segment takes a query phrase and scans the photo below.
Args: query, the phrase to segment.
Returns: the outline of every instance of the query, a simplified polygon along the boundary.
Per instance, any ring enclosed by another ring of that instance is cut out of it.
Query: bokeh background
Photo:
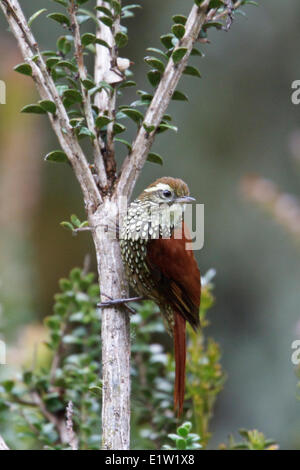
[[[223,354],[222,363],[228,375],[227,383],[219,398],[212,424],[213,437],[211,447],[225,440],[230,433],[242,428],[257,428],[278,441],[282,448],[300,448],[300,404],[297,400],[297,377],[291,359],[291,342],[300,338],[300,277],[299,212],[296,199],[300,191],[300,108],[291,103],[291,83],[300,77],[300,62],[298,48],[300,41],[300,5],[298,0],[267,0],[259,2],[260,8],[247,7],[247,17],[237,16],[230,32],[210,31],[211,44],[202,47],[206,57],[197,61],[202,74],[201,80],[186,76],[178,87],[189,95],[189,104],[174,102],[171,106],[174,123],[180,128],[177,134],[170,132],[158,136],[154,150],[164,156],[164,168],[147,163],[137,185],[136,194],[154,179],[164,175],[178,176],[187,181],[197,201],[205,204],[205,246],[197,255],[202,272],[215,267],[216,303],[212,311],[209,332],[220,344]],[[33,83],[29,78],[13,72],[12,67],[22,61],[14,39],[8,31],[4,18],[0,15],[0,79],[7,83],[7,105],[0,105],[0,312],[1,337],[8,343],[8,366],[1,366],[2,375],[12,368],[17,369],[32,353],[35,344],[43,339],[42,319],[50,313],[59,278],[67,275],[71,268],[82,264],[86,254],[91,254],[92,267],[95,271],[94,251],[90,235],[86,232],[74,238],[58,224],[74,213],[85,219],[79,188],[69,168],[45,163],[42,156],[59,147],[45,117],[19,114],[23,106],[38,99]],[[133,71],[140,89],[149,89],[145,76],[147,67],[143,60],[147,46],[159,47],[159,36],[170,30],[172,14],[186,12],[192,2],[151,0],[143,0],[143,10],[138,11],[136,18],[128,21],[130,42],[124,53],[134,61]],[[53,49],[60,27],[44,16],[32,26],[44,49]],[[32,0],[20,1],[28,17],[35,10],[36,2]],[[39,7],[57,11],[60,7],[47,0],[39,0]]]

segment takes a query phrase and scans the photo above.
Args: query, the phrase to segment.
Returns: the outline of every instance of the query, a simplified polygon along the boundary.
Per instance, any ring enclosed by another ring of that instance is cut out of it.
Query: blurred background
[[[260,1],[260,8],[247,7],[247,17],[237,16],[230,32],[210,31],[211,44],[202,46],[205,58],[195,60],[202,74],[201,80],[186,76],[178,87],[189,95],[189,104],[174,102],[170,110],[179,132],[159,135],[153,148],[164,157],[164,167],[147,163],[136,187],[136,194],[157,177],[167,175],[183,178],[189,184],[192,195],[205,205],[205,245],[197,255],[202,272],[216,268],[216,302],[211,315],[210,335],[220,343],[223,355],[222,363],[228,377],[224,390],[219,397],[212,425],[213,437],[210,446],[214,447],[239,427],[257,428],[280,443],[281,448],[300,448],[300,405],[297,399],[297,377],[291,359],[291,342],[300,338],[300,260],[299,195],[300,189],[300,108],[291,103],[291,83],[300,78],[300,62],[297,45],[300,41],[300,6],[298,1]],[[19,367],[24,359],[31,356],[35,343],[44,338],[43,318],[50,314],[59,278],[67,275],[71,268],[82,264],[86,254],[90,252],[94,271],[94,249],[88,232],[74,238],[58,224],[74,213],[83,221],[85,217],[79,188],[69,167],[44,163],[43,155],[59,147],[46,117],[20,114],[20,108],[38,99],[32,80],[13,71],[13,66],[22,61],[15,42],[1,14],[0,19],[0,77],[7,85],[7,105],[0,105],[0,318],[1,337],[8,343],[8,366],[1,366],[2,370]],[[150,89],[145,77],[147,67],[143,60],[147,46],[160,47],[159,36],[170,31],[172,13],[187,13],[191,2],[143,0],[143,10],[138,11],[135,19],[128,21],[130,43],[123,53],[134,61],[133,70],[139,89]],[[34,23],[33,29],[43,49],[53,49],[61,28],[45,16]],[[39,7],[58,12],[59,7],[47,0],[39,0]],[[21,1],[28,17],[36,7],[34,0]],[[128,92],[127,103],[135,97]]]

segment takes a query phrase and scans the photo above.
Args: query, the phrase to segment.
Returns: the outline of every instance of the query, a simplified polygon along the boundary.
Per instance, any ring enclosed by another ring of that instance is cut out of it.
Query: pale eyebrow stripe
[[[146,192],[152,192],[160,190],[172,190],[168,184],[160,183],[159,183],[155,186],[151,187],[144,190]]]

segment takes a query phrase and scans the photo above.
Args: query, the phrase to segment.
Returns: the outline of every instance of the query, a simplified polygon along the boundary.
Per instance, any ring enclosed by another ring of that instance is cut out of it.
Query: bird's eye
[[[172,196],[172,192],[169,190],[164,190],[163,192],[163,196],[166,198],[170,198]]]

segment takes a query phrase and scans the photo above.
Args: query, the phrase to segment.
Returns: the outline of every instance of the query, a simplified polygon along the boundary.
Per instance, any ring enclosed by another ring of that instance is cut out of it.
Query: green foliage
[[[188,349],[188,355],[187,368],[188,378],[186,387],[187,391],[187,395],[193,403],[194,419],[197,433],[201,436],[203,446],[206,446],[211,435],[209,431],[209,425],[211,420],[216,399],[223,387],[225,379],[225,375],[220,364],[221,353],[218,344],[211,338],[205,341],[203,333],[208,326],[207,313],[214,303],[214,298],[212,292],[213,287],[211,280],[214,273],[211,269],[202,280],[202,298],[200,312],[201,330],[201,334],[195,335],[191,334]]]
[[[57,150],[49,153],[44,157],[44,160],[48,162],[61,163],[69,163],[69,161],[66,154],[62,151],[61,150]]]
[[[56,50],[42,51],[48,70],[51,74],[69,117],[71,125],[74,129],[74,135],[80,140],[85,137],[91,141],[99,136],[105,143],[107,131],[108,118],[100,114],[93,101],[96,94],[104,90],[111,96],[117,88],[117,97],[121,97],[127,87],[137,85],[131,80],[127,80],[132,73],[127,69],[123,81],[116,86],[103,82],[94,84],[93,77],[89,75],[80,83],[79,72],[74,47],[74,33],[71,22],[68,0],[53,0],[62,7],[62,11],[51,11],[47,14],[47,18],[57,23],[60,29],[65,29],[65,34],[59,36],[56,42]],[[147,75],[150,85],[156,89],[164,74],[166,63],[171,59],[176,67],[186,56],[188,52],[187,48],[182,46],[182,38],[184,37],[187,17],[179,13],[173,15],[172,20],[171,31],[160,38],[165,50],[153,46],[146,49],[152,54],[145,57],[145,62],[150,68]],[[107,0],[106,5],[87,9],[81,8],[88,0],[77,0],[75,12],[79,26],[92,19],[97,25],[104,24],[111,28],[117,48],[125,48],[128,42],[127,28],[122,23],[120,28],[115,28],[113,24],[121,18],[121,23],[133,17],[137,9],[141,8],[142,4],[130,4],[122,6],[118,0]],[[151,102],[152,94],[147,91],[142,91],[141,99],[125,105],[126,111],[120,106],[116,110],[116,116],[113,120],[113,132],[115,141],[123,143],[130,152],[132,145],[127,139],[117,139],[119,134],[127,131],[127,125],[119,123],[118,116],[125,120],[130,119],[134,121],[139,128],[142,124],[148,133],[152,132],[159,133],[171,130],[177,131],[176,127],[164,121],[155,129],[147,130],[147,125],[143,122],[145,113],[142,113],[135,108],[142,106],[147,110]],[[81,42],[84,53],[84,60],[95,53],[95,44],[110,48],[109,44],[102,39],[96,37],[95,31],[86,31],[81,36]],[[222,0],[211,0],[210,7],[218,9],[218,15],[223,13],[222,22],[207,21],[200,34],[200,39],[207,39],[207,31],[213,28],[221,29],[226,22],[227,14],[226,6]],[[38,103],[25,106],[21,112],[28,113],[44,114],[48,112],[53,114],[57,111],[55,103],[43,101]],[[84,111],[85,93],[82,89],[87,90],[92,105],[94,124],[94,128],[87,124]],[[15,71],[32,77],[32,68],[28,63],[16,65]],[[195,65],[188,64],[183,73],[198,78],[202,76]],[[29,20],[30,24],[39,20],[47,10],[41,9],[33,13]],[[184,92],[177,90],[173,94],[173,99],[179,101],[188,101]],[[162,159],[156,154],[151,154],[147,160],[162,165]],[[194,46],[190,54],[198,60],[203,54]],[[240,6],[256,3],[244,0]],[[55,160],[53,155],[48,161],[61,161],[59,157]],[[195,0],[196,4],[201,5],[202,0]]]
[[[96,308],[96,304],[99,298],[99,290],[98,285],[94,283],[94,275],[84,273],[81,269],[74,268],[71,272],[68,279],[61,279],[60,284],[61,292],[55,296],[54,314],[45,319],[45,324],[48,330],[48,339],[46,345],[49,352],[45,357],[40,359],[41,366],[23,370],[22,374],[15,379],[5,381],[0,384],[1,394],[1,403],[0,410],[9,409],[19,437],[27,442],[34,442],[35,447],[45,446],[52,449],[70,448],[64,440],[65,418],[65,410],[68,402],[72,401],[74,407],[73,424],[80,449],[98,449],[100,444],[100,405],[101,383],[99,379],[101,351],[100,344],[100,323]]]
[[[202,448],[201,444],[199,444],[200,438],[199,434],[192,433],[190,432],[192,428],[192,423],[187,421],[177,428],[177,434],[168,434],[168,438],[175,443],[175,448],[168,445],[164,445],[163,448],[165,450],[197,450]]]
[[[72,214],[70,218],[70,221],[63,221],[59,224],[63,227],[69,230],[75,235],[77,234],[78,230],[78,229],[82,229],[89,226],[87,221],[80,221],[78,217],[74,214]]]
[[[242,442],[237,443],[232,435],[230,436],[228,445],[222,444],[220,445],[220,449],[225,450],[278,450],[279,446],[274,440],[268,439],[264,436],[264,434],[256,430],[246,430],[242,429],[238,431],[240,435],[243,439]]]
[[[32,69],[30,65],[26,63],[21,63],[14,67],[14,69],[15,71],[25,75],[31,76],[32,74]]]
[[[147,157],[147,161],[150,162],[155,163],[161,165],[163,165],[163,161],[162,157],[158,154],[156,153],[150,152]]]

